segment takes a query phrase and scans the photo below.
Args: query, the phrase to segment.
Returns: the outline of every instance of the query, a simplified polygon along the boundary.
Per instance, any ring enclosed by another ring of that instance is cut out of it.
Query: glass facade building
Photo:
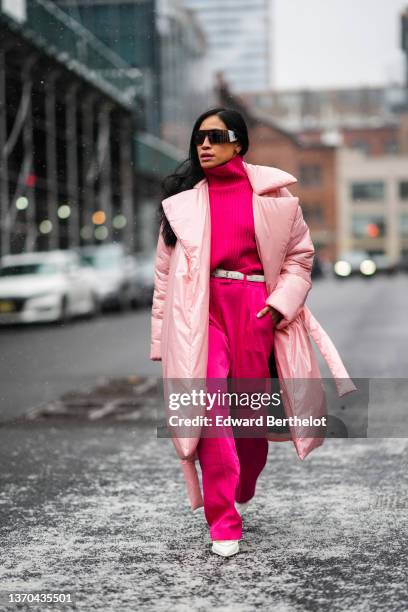
[[[238,93],[271,89],[271,53],[273,32],[272,31],[272,0],[201,0],[184,0],[185,5],[196,12],[206,35],[208,42],[209,63],[213,72],[222,71],[232,90]]]
[[[177,147],[185,149],[192,123],[197,115],[213,102],[211,74],[206,65],[206,45],[205,38],[194,13],[186,8],[181,0],[56,0],[57,4],[82,24],[131,66],[141,72],[142,77],[137,80],[138,85],[143,129],[156,137],[163,138]]]

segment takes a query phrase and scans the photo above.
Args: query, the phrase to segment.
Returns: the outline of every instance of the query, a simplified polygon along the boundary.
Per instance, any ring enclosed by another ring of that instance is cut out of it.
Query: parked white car
[[[392,260],[386,253],[374,254],[370,254],[363,250],[353,250],[342,253],[340,258],[335,263],[333,269],[335,275],[339,278],[344,278],[353,275],[361,275],[367,277],[373,277],[378,274],[395,274],[398,270],[398,262]]]
[[[155,256],[156,254],[154,250],[150,252],[139,252],[134,257],[136,263],[135,286],[136,287],[135,294],[135,305],[140,306],[150,306],[152,302],[154,289]]]
[[[356,275],[362,275],[368,277],[374,275],[376,270],[375,264],[369,254],[363,250],[351,250],[342,252],[338,260],[334,263],[333,270],[335,277],[340,279]]]
[[[123,245],[118,243],[109,243],[111,244],[83,246],[77,249],[83,265],[88,265],[92,267],[98,279],[97,287],[100,303],[104,309],[108,309],[113,308],[121,310],[125,310],[131,307],[135,298],[135,281],[137,270],[134,258],[127,253]]]
[[[70,250],[55,250],[51,251],[42,251],[2,256],[0,263],[0,324],[66,320],[72,317],[83,315],[91,316],[99,312],[99,301],[96,284],[96,279],[91,269],[82,266],[78,254]]]

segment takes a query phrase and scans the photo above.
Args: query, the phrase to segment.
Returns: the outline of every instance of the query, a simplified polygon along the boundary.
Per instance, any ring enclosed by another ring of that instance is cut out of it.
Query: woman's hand
[[[268,305],[256,314],[259,319],[269,312],[271,314],[274,324],[277,325],[283,317],[283,315],[278,311],[272,307]]]

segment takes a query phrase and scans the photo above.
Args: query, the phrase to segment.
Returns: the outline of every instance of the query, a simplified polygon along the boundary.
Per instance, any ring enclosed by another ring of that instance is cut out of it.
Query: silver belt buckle
[[[211,274],[211,276],[216,277],[225,277],[225,274],[223,274],[223,270],[216,268],[216,270],[215,268]]]
[[[227,273],[227,278],[238,279],[243,279],[244,277],[243,273],[242,273],[238,271],[232,271],[228,270]]]
[[[264,275],[255,274],[253,275],[247,275],[247,280],[249,281],[260,282],[264,282]]]
[[[241,280],[245,278],[245,276],[242,272],[236,271],[227,270],[216,268],[212,274],[214,276],[224,278],[239,279]],[[264,282],[264,275],[256,274],[251,275],[246,275],[247,281],[258,282]]]
[[[213,276],[223,278],[242,279],[244,275],[241,273],[237,271],[223,270],[225,269],[216,268],[212,274]]]

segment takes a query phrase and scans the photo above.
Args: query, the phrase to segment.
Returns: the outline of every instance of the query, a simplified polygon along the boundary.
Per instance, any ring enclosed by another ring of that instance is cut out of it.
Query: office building
[[[208,45],[208,61],[213,72],[222,71],[232,90],[237,93],[269,89],[271,85],[271,69],[272,55],[271,51],[272,37],[272,0],[184,0],[185,5],[195,11],[206,36]]]

